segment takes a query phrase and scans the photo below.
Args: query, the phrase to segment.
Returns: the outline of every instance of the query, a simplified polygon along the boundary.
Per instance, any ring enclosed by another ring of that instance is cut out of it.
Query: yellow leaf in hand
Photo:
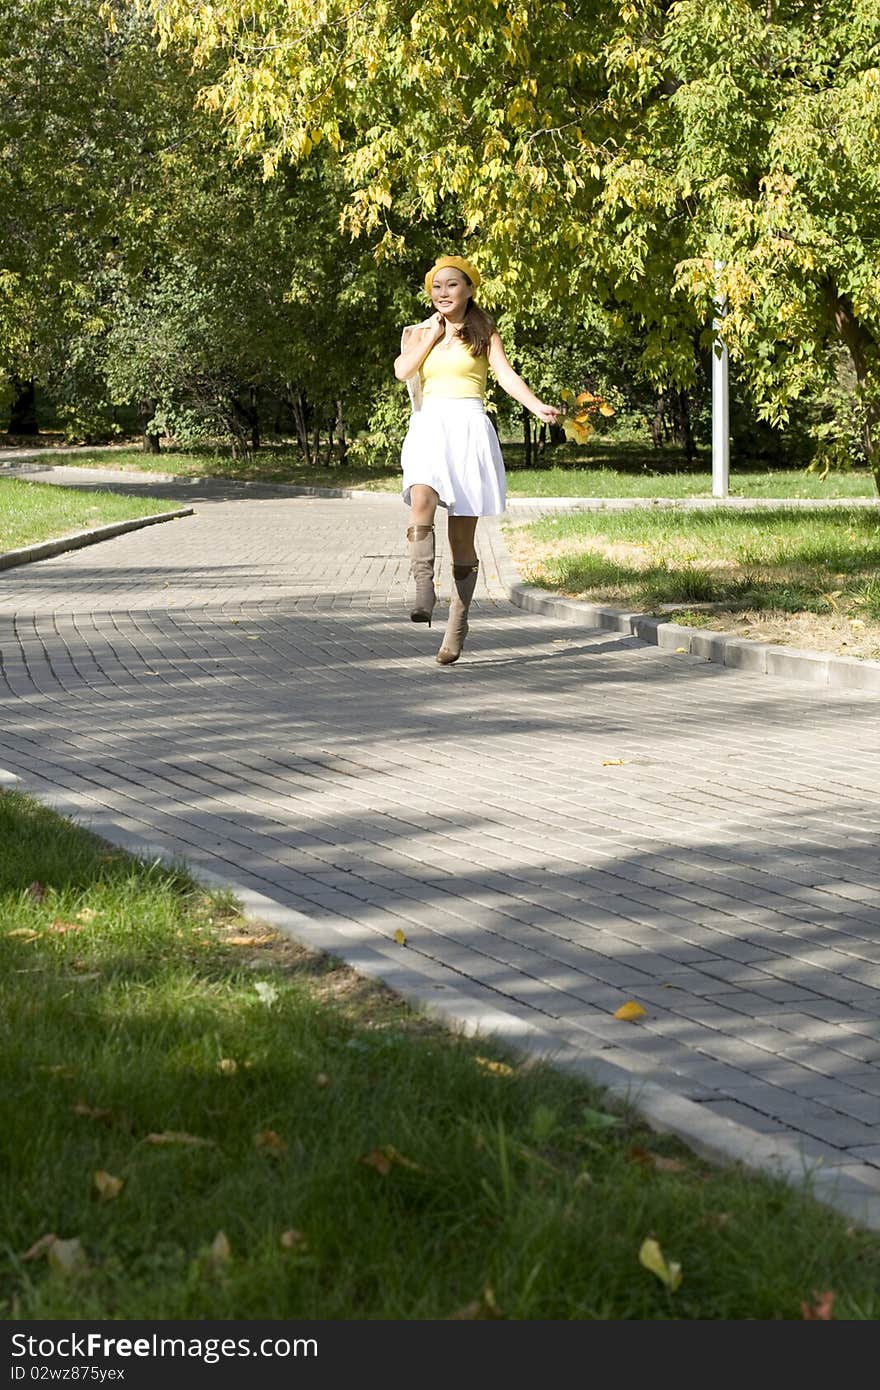
[[[662,1282],[670,1292],[674,1292],[680,1285],[683,1277],[680,1265],[666,1260],[662,1253],[659,1243],[653,1238],[646,1238],[643,1242],[639,1252],[639,1262]]]
[[[642,1017],[646,1016],[646,1010],[639,1004],[635,1001],[628,1001],[615,1010],[613,1016],[616,1020],[625,1021],[634,1021]]]
[[[94,1185],[102,1200],[109,1201],[115,1199],[121,1191],[124,1184],[124,1180],[114,1176],[103,1170],[97,1170],[93,1176]]]

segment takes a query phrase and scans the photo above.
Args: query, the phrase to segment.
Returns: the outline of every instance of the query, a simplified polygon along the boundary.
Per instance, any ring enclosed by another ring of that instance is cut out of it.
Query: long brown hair
[[[468,348],[472,355],[476,358],[487,354],[492,337],[496,330],[496,323],[489,314],[475,303],[471,294],[462,324],[458,331],[458,336]],[[472,280],[461,270],[460,273],[471,290],[473,290]]]

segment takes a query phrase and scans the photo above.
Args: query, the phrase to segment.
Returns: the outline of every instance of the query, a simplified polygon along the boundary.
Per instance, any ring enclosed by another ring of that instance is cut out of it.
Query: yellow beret
[[[466,259],[454,256],[445,256],[439,258],[427,273],[424,282],[426,292],[430,298],[433,277],[438,270],[449,267],[458,269],[469,278],[474,289],[478,288],[481,278],[477,269]]]

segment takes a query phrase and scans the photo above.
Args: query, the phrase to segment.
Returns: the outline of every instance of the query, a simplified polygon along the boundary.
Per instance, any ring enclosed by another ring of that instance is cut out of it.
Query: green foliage
[[[639,337],[639,374],[650,382],[682,389],[696,379],[695,338],[706,346],[716,299],[726,300],[725,337],[764,419],[783,426],[795,401],[812,393],[835,374],[827,343],[839,337],[865,390],[869,426],[875,429],[880,258],[880,13],[874,0],[835,0],[819,7],[804,0],[629,0],[564,8],[553,0],[498,0],[476,11],[463,0],[427,0],[416,9],[382,0],[357,5],[329,0],[316,12],[310,0],[152,0],[162,42],[184,41],[208,68],[202,101],[228,118],[242,150],[261,155],[267,173],[328,146],[338,154],[348,188],[342,224],[353,234],[371,237],[377,257],[404,257],[406,228],[452,214],[486,271],[487,295],[545,309],[555,302],[575,324],[600,305],[613,328]],[[877,446],[868,431],[865,446],[874,460]]]

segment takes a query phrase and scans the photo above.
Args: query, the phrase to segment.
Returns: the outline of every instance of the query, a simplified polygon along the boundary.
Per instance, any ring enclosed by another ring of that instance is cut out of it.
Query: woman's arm
[[[511,365],[505,353],[499,334],[494,332],[489,347],[488,360],[494,374],[503,390],[547,424],[555,424],[560,413],[558,409],[539,400]]]
[[[400,381],[406,381],[418,371],[431,349],[444,335],[444,321],[440,313],[435,313],[431,317],[412,329],[405,347],[394,361],[395,376]]]

